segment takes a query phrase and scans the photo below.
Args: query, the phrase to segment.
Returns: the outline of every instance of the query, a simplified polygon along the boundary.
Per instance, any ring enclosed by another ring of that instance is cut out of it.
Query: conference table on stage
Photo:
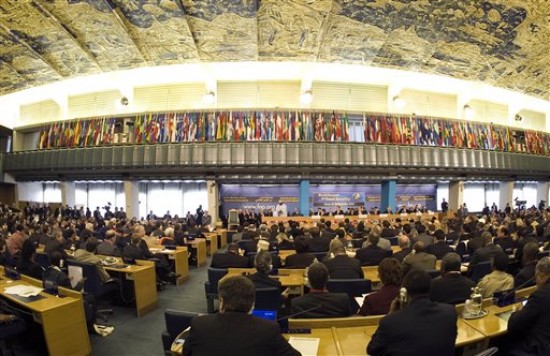
[[[429,220],[435,217],[440,220],[444,217],[455,216],[448,213],[439,213],[429,212],[427,213],[391,214],[383,214],[375,215],[371,214],[365,215],[346,215],[324,216],[288,216],[284,217],[276,216],[262,216],[262,222],[267,224],[280,222],[285,223],[293,221],[308,225],[318,222],[322,219],[325,221],[338,222],[347,220],[352,221],[365,221],[367,225],[373,223],[377,223],[383,220],[392,220],[401,219],[401,221],[418,220]]]
[[[61,288],[59,293],[65,297],[55,296],[42,291],[37,298],[28,298],[11,295],[6,293],[6,288],[17,286],[32,286],[41,288],[43,282],[24,276],[19,280],[14,281],[4,276],[4,269],[0,265],[0,296],[19,308],[27,310],[31,313],[35,322],[41,324],[49,355],[91,355],[91,348],[86,323],[82,295],[78,292]]]

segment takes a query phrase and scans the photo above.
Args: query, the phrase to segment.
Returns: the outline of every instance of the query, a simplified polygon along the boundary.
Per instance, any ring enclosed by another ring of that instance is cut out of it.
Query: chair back
[[[264,310],[278,310],[281,305],[281,292],[279,288],[275,287],[271,287],[269,288],[257,288],[256,291],[255,305],[254,308]]]
[[[327,288],[330,292],[337,293],[346,293],[351,297],[355,297],[362,296],[362,294],[369,293],[372,291],[372,284],[370,280],[366,279],[330,279],[327,284]]]
[[[101,293],[102,282],[96,267],[95,265],[88,263],[79,262],[72,260],[67,260],[67,263],[69,271],[73,270],[75,272],[81,275],[85,279],[83,288],[85,292],[90,294],[97,295]],[[81,270],[78,269],[73,267],[80,267]],[[75,285],[78,281],[74,281]]]
[[[35,262],[40,266],[44,268],[46,268],[50,266],[51,264],[49,255],[46,253],[36,253],[35,258]]]
[[[227,268],[215,268],[209,267],[207,271],[209,286],[209,288],[211,293],[217,294],[218,286],[219,281],[227,274],[228,270]]]
[[[473,267],[472,274],[470,278],[476,283],[481,280],[484,276],[490,273],[491,273],[492,268],[491,263],[491,261],[485,261],[479,263]]]
[[[166,327],[166,330],[171,337],[172,341],[184,330],[190,326],[191,322],[194,317],[200,315],[197,313],[184,311],[180,311],[169,309],[167,309],[164,314]]]

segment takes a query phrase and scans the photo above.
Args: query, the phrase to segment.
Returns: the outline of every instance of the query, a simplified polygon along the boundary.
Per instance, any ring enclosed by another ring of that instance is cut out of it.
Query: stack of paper
[[[34,286],[28,285],[17,285],[8,287],[3,291],[7,294],[16,295],[23,297],[27,297],[36,296],[42,291],[42,289]]]
[[[302,356],[316,356],[317,354],[320,339],[318,338],[291,337],[290,336],[289,342],[291,346],[302,354]]]

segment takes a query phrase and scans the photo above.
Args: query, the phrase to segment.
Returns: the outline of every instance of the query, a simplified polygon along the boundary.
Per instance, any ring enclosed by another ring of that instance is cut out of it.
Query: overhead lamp
[[[303,91],[300,97],[300,100],[301,104],[306,105],[311,104],[313,100],[313,96],[311,88],[307,90]]]
[[[474,118],[475,110],[467,104],[465,106],[464,104],[463,110],[464,118],[468,120],[472,120]]]
[[[215,94],[213,91],[209,91],[203,95],[202,100],[204,104],[209,105],[213,104],[215,101]]]
[[[395,96],[393,99],[393,104],[395,109],[403,109],[406,105],[407,104],[406,100],[398,96]]]

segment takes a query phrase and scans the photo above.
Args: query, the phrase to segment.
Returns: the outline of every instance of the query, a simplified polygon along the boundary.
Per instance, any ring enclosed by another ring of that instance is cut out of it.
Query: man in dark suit
[[[255,317],[249,314],[254,305],[255,291],[253,283],[245,277],[240,276],[228,277],[220,282],[218,290],[220,300],[219,313],[195,317],[191,323],[191,328],[183,349],[183,356],[200,355],[221,355],[230,356],[253,355],[282,355],[295,356],[300,355],[282,336],[278,325],[273,322]]]
[[[367,247],[357,250],[356,253],[355,258],[359,260],[362,266],[377,266],[383,259],[392,255],[392,250],[385,250],[378,246],[379,239],[379,235],[371,232],[368,237],[367,243]]]
[[[418,241],[413,245],[413,250],[403,261],[403,273],[405,274],[409,271],[413,269],[427,270],[431,270],[435,269],[436,261],[435,256],[427,253],[426,254],[424,245],[422,241]]]
[[[404,277],[403,286],[407,291],[407,299],[403,307],[397,298],[393,303],[389,314],[381,320],[376,331],[367,347],[367,355],[393,355],[398,354],[451,356],[455,354],[455,342],[457,334],[457,313],[453,306],[433,302],[429,300],[431,278],[426,272],[419,270],[413,270]]]
[[[291,255],[287,256],[285,262],[285,267],[290,268],[305,268],[311,265],[313,261],[317,258],[312,254],[307,252],[308,248],[307,241],[305,237],[301,236],[296,238],[294,242],[294,245],[296,253]]]
[[[473,272],[474,267],[481,262],[490,261],[498,254],[503,253],[503,251],[501,247],[492,243],[492,234],[486,231],[482,235],[484,245],[474,253],[468,266],[468,275],[470,276]]]
[[[426,252],[430,254],[435,255],[437,260],[441,260],[445,254],[455,251],[445,242],[445,234],[443,230],[439,229],[434,232],[434,236],[436,241],[435,243],[426,247]]]
[[[321,236],[319,227],[313,227],[309,230],[312,237],[308,242],[308,250],[311,252],[325,252],[329,250],[329,246],[332,238],[325,236],[326,235]]]
[[[333,249],[334,257],[322,262],[328,267],[330,278],[333,279],[361,279],[365,277],[362,270],[360,261],[357,259],[348,257],[344,246],[338,242]]]
[[[239,246],[235,243],[230,243],[227,248],[227,252],[223,253],[217,253],[213,256],[211,264],[211,268],[244,268],[248,267],[249,259],[239,254]]]
[[[445,254],[441,262],[441,276],[433,280],[431,284],[430,299],[435,302],[454,304],[462,303],[468,298],[471,293],[471,289],[477,285],[472,280],[461,275],[460,271],[461,265],[461,259],[459,255],[453,252]]]
[[[407,255],[412,251],[412,249],[410,245],[410,240],[408,236],[403,234],[399,236],[398,241],[399,246],[401,250],[395,253],[394,253],[392,257],[397,259],[401,263]]]
[[[329,273],[327,268],[324,264],[316,262],[309,267],[307,275],[311,287],[309,293],[291,300],[291,314],[293,315],[301,312],[305,313],[295,316],[299,318],[314,318],[337,317],[345,317],[351,315],[350,301],[349,296],[345,293],[331,293],[325,288],[329,278]]]
[[[509,337],[512,341],[510,354],[517,355],[548,355],[550,351],[550,308],[547,307],[550,303],[550,257],[543,257],[537,264],[535,273],[537,289],[529,298],[526,305],[520,310],[512,314],[508,322],[508,331],[507,338]]]
[[[505,226],[500,226],[497,230],[495,241],[495,244],[501,246],[502,250],[506,253],[508,254],[512,254],[513,252],[513,248],[515,247],[515,243],[509,235],[508,230]]]
[[[523,267],[514,278],[514,288],[524,288],[529,287],[535,285],[535,268],[537,263],[537,259],[539,251],[538,242],[529,242],[524,246],[523,250]]]

